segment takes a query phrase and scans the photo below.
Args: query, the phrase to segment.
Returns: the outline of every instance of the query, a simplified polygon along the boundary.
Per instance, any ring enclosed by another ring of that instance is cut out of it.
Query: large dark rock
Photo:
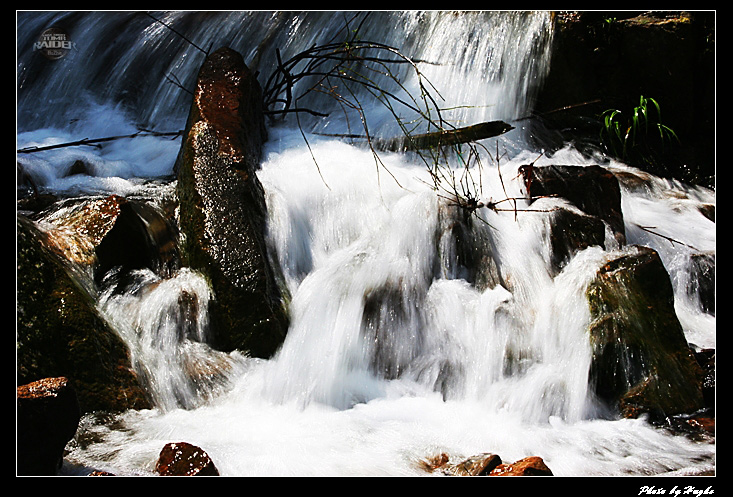
[[[551,213],[549,221],[550,225],[549,229],[550,253],[550,266],[553,273],[559,272],[577,252],[592,246],[605,247],[606,230],[604,223],[600,218],[580,213],[564,208],[559,208]]]
[[[674,299],[671,281],[656,251],[645,247],[635,247],[634,251],[610,261],[603,266],[587,290],[592,319],[589,331],[593,352],[590,380],[596,395],[627,418],[647,414],[655,422],[677,414],[692,413],[704,407],[702,388],[702,371],[690,349],[674,309]]]
[[[17,387],[17,474],[23,476],[51,476],[56,475],[62,464],[65,446],[75,435],[81,415],[76,393],[66,378],[47,378]]]
[[[263,143],[266,139],[260,86],[238,53],[228,48],[222,48],[212,53],[201,67],[184,141],[176,164],[180,230],[183,234],[182,255],[185,264],[201,272],[210,282],[214,295],[210,311],[214,347],[226,351],[238,349],[257,357],[268,357],[281,345],[287,330],[288,320],[281,292],[276,280],[277,268],[269,258],[265,239],[266,221],[266,206],[263,189],[256,175]]]
[[[96,262],[95,269],[96,276],[99,281],[112,269],[117,269],[123,274],[139,269],[148,269],[163,277],[170,276],[179,265],[178,242],[178,235],[173,223],[169,222],[164,213],[147,202],[117,198],[116,206],[117,214],[110,229],[95,247]]]
[[[583,166],[565,165],[555,165],[541,166],[525,165],[520,167],[528,197],[533,200],[540,197],[549,196],[556,196],[567,200],[588,215],[597,217],[608,224],[620,245],[625,244],[625,230],[621,204],[621,192],[618,180],[612,173],[598,165]]]
[[[149,404],[131,367],[129,352],[126,346],[97,312],[94,301],[83,278],[68,260],[57,253],[57,245],[49,241],[49,235],[36,227],[34,223],[21,215],[17,215],[17,380],[19,385],[49,377],[67,377],[76,392],[82,412],[123,410],[131,408],[148,408]]]

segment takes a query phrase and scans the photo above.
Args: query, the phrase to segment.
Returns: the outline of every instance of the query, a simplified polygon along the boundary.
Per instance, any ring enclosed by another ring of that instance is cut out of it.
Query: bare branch
[[[142,136],[169,136],[176,137],[182,135],[183,129],[175,132],[157,132],[142,130],[132,134],[113,136],[93,139],[85,138],[80,140],[52,145],[40,147],[35,146],[17,150],[16,153],[31,153],[55,149],[76,146],[97,146],[97,144],[121,139],[134,138]]]
[[[699,251],[696,247],[672,238],[661,234],[652,230],[653,227],[648,227],[634,224],[639,228],[649,233],[667,240],[673,245],[678,244],[686,246],[694,250]]]

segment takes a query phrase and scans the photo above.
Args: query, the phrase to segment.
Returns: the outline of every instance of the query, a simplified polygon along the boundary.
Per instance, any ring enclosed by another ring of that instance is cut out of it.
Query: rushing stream
[[[455,210],[429,187],[432,181],[424,164],[408,154],[383,153],[378,165],[370,149],[327,136],[309,133],[307,144],[296,125],[271,126],[259,176],[265,190],[269,214],[268,236],[273,256],[279,260],[290,295],[291,326],[284,344],[272,360],[256,360],[239,353],[224,354],[206,347],[206,314],[185,325],[197,340],[181,340],[179,294],[193,295],[200,310],[213,298],[202,277],[185,267],[165,279],[151,273],[139,273],[139,291],[118,294],[99,287],[99,308],[131,348],[134,362],[156,398],[155,409],[126,412],[114,419],[84,418],[77,439],[69,444],[65,472],[79,475],[91,467],[122,475],[151,475],[161,447],[170,441],[186,441],[205,449],[223,475],[292,476],[425,475],[416,462],[443,452],[456,459],[491,451],[510,461],[537,454],[557,476],[684,474],[714,470],[716,445],[670,434],[640,419],[610,419],[595,402],[587,384],[591,355],[586,330],[590,318],[584,290],[600,265],[620,249],[612,243],[580,252],[556,275],[548,268],[547,213],[478,210],[473,235],[489,244],[509,285],[475,284],[458,263],[450,236]],[[273,70],[273,46],[288,54],[335,36],[349,13],[195,12],[169,13],[18,12],[18,149],[90,138],[131,134],[142,128],[165,132],[184,128],[191,98],[170,80],[192,88],[204,54],[154,18],[163,20],[200,47],[233,46],[263,75]],[[569,146],[549,156],[541,154],[529,122],[518,120],[530,112],[533,95],[547,69],[552,32],[548,13],[375,12],[363,28],[363,37],[389,44],[426,63],[420,69],[445,99],[444,108],[457,107],[449,118],[462,125],[498,119],[514,123],[516,129],[486,144],[493,151],[497,141],[504,154],[475,172],[476,195],[483,200],[522,196],[517,167],[536,160],[536,164],[597,164]],[[622,189],[628,242],[658,249],[675,287],[675,306],[689,343],[715,349],[715,316],[702,310],[686,279],[690,250],[715,252],[716,226],[699,212],[700,204],[716,204],[713,191],[652,177],[646,189]],[[72,196],[119,195],[150,198],[173,195],[172,173],[181,138],[149,136],[109,141],[101,147],[69,147],[18,156],[19,162],[42,188]],[[57,61],[44,60],[30,48],[41,32],[51,25],[64,25],[76,47]],[[377,107],[366,110],[374,135],[394,136],[397,131],[390,114]],[[323,120],[312,131],[346,132],[343,121]],[[214,379],[191,378],[188,372],[198,368],[225,371]],[[79,158],[94,167],[88,174],[66,175]],[[379,309],[365,307],[365,297],[384,291]],[[603,165],[615,171],[635,171],[623,164],[607,160]],[[653,225],[655,232],[687,244],[675,243],[637,227]]]

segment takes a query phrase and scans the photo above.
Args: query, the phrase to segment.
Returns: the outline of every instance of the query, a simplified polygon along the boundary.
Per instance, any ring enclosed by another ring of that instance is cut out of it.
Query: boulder
[[[75,390],[82,414],[97,410],[110,411],[149,407],[149,403],[133,372],[127,347],[97,312],[94,301],[82,277],[64,257],[59,256],[49,240],[48,234],[41,230],[28,218],[18,214],[17,219],[17,323],[16,348],[17,382],[23,384],[49,377],[66,377]]]
[[[76,393],[67,378],[58,377],[56,378],[46,378],[17,387],[17,474],[23,476],[49,476],[56,475],[62,464],[65,445],[75,436],[81,414]]]
[[[263,143],[266,139],[260,86],[238,52],[223,47],[209,55],[201,68],[183,143],[176,164],[179,225],[183,238],[181,253],[184,264],[200,272],[208,279],[214,295],[210,309],[212,347],[225,351],[240,350],[256,357],[269,357],[283,342],[289,322],[282,291],[275,276],[280,274],[275,262],[269,258],[265,237],[267,214],[263,188],[256,175]]]
[[[209,456],[205,451],[194,445],[184,442],[178,443],[169,443],[162,449],[155,467],[155,472],[162,476],[219,476],[218,470]]]
[[[162,276],[167,275],[178,266],[177,230],[164,211],[142,200],[125,198],[117,194],[102,198],[71,199],[68,203],[60,203],[37,219],[43,226],[49,248],[72,264],[92,273],[99,283],[112,268],[118,268],[123,272],[145,268],[150,269]]]
[[[587,215],[565,208],[558,208],[551,213],[549,218],[550,268],[556,274],[565,266],[576,253],[591,246],[605,247],[606,230],[604,222],[599,217]]]
[[[637,246],[602,266],[586,291],[592,318],[589,330],[593,353],[590,375],[591,384],[598,397],[626,417],[636,417],[646,413],[652,421],[661,421],[672,415],[695,412],[704,406],[702,390],[702,372],[689,347],[674,308],[674,299],[671,281],[656,251],[646,247]]]
[[[549,165],[545,166],[523,165],[519,169],[523,177],[527,197],[532,201],[539,197],[554,196],[563,198],[588,215],[597,217],[609,225],[620,246],[625,244],[625,230],[621,204],[621,191],[619,182],[613,173],[597,165],[584,166],[566,165]]]
[[[178,233],[173,223],[169,222],[164,213],[152,205],[142,201],[117,198],[117,214],[111,227],[95,247],[96,262],[95,271],[97,279],[101,280],[112,268],[119,268],[122,274],[139,269],[149,269],[162,277],[170,276],[175,269],[179,267],[178,240]]]

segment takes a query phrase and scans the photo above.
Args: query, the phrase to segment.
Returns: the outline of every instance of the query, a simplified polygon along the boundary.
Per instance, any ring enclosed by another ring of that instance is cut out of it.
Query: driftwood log
[[[501,135],[515,128],[502,121],[489,121],[465,127],[448,130],[444,130],[422,134],[403,136],[386,140],[374,140],[373,144],[375,148],[383,150],[392,151],[421,150],[443,146],[447,146],[473,142],[483,139]]]

